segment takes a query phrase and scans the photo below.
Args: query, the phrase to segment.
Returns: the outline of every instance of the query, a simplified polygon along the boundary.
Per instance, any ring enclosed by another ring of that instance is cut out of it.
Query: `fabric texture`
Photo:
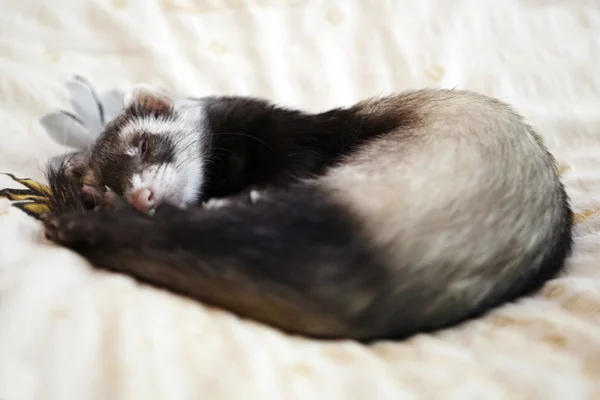
[[[600,399],[600,89],[600,3],[593,0],[453,0],[374,0],[58,0],[51,2],[25,0],[0,3],[0,234],[0,400],[161,399]],[[348,341],[322,342],[288,336],[268,327],[137,282],[125,276],[95,270],[75,254],[46,242],[35,216],[45,209],[44,164],[69,151],[60,130],[94,131],[100,122],[93,115],[79,123],[49,116],[61,109],[82,115],[93,98],[102,101],[140,81],[167,87],[182,95],[232,94],[262,96],[280,103],[315,111],[353,103],[366,97],[422,87],[454,87],[478,91],[510,102],[537,128],[557,158],[576,213],[576,247],[567,274],[549,282],[539,294],[498,309],[484,317],[435,334],[420,335],[403,342],[382,342],[367,346]],[[89,92],[88,78],[97,88]],[[73,84],[76,75],[86,78]]]

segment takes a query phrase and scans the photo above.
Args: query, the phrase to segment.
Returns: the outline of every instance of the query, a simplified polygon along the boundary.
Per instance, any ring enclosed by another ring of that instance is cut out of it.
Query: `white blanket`
[[[22,0],[0,2],[0,170],[22,178],[42,179],[45,160],[66,150],[49,140],[38,119],[55,108],[69,108],[64,81],[77,73],[90,78],[103,90],[126,87],[136,82],[152,82],[189,95],[232,94],[264,96],[278,102],[313,110],[346,105],[369,96],[425,86],[466,88],[495,96],[515,105],[539,130],[561,164],[577,216],[576,252],[570,261],[570,274],[549,282],[539,295],[508,305],[480,319],[433,335],[420,335],[408,341],[364,346],[351,342],[325,343],[289,337],[269,328],[144,285],[122,275],[93,270],[80,257],[43,241],[39,222],[0,198],[0,400],[174,399],[600,399],[600,91],[600,2],[593,0],[418,0],[85,0]],[[14,200],[34,200],[35,192],[3,191],[26,211],[28,206]],[[26,188],[8,176],[0,176],[0,187]]]

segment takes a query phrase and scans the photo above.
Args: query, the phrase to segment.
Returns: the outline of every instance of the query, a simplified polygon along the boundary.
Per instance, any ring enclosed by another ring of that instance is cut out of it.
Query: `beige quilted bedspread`
[[[76,73],[89,77],[104,91],[143,81],[172,87],[184,94],[241,94],[265,96],[279,102],[314,110],[349,104],[368,96],[427,86],[465,88],[483,92],[513,103],[540,131],[559,160],[577,215],[576,249],[567,275],[548,283],[541,294],[504,307],[483,318],[434,335],[422,335],[401,343],[381,343],[366,347],[352,342],[324,343],[288,337],[276,331],[144,285],[119,275],[95,271],[75,255],[42,241],[39,222],[0,198],[0,400],[184,399],[600,399],[600,2],[593,0],[418,0],[145,0],[0,1],[0,172],[11,172],[18,178],[41,179],[44,160],[65,150],[49,140],[38,118],[58,107],[69,107],[64,81]],[[0,174],[0,187],[23,189],[27,185]]]

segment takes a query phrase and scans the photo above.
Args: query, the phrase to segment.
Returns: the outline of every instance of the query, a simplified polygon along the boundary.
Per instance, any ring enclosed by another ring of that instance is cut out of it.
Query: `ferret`
[[[43,218],[47,238],[77,252],[96,267],[120,273],[292,334],[318,339],[397,340],[454,326],[534,292],[564,269],[572,247],[572,211],[554,159],[532,127],[509,105],[481,94],[463,90],[429,89],[408,91],[318,113],[309,113],[251,97],[176,98],[147,86],[136,86],[127,98],[122,112],[106,127],[91,149],[65,161],[61,170],[49,171],[49,183],[55,193],[66,193]]]

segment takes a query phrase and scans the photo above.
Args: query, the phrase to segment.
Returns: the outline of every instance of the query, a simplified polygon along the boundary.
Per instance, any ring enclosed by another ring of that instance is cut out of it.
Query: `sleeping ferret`
[[[259,99],[239,97],[172,98],[145,85],[132,90],[121,114],[107,126],[90,151],[78,153],[48,174],[55,199],[52,212],[42,217],[48,238],[79,253],[96,267],[126,274],[143,281],[292,333],[318,338],[394,339],[451,326],[534,291],[561,271],[572,247],[572,212],[553,157],[530,126],[506,104],[482,95],[460,90],[421,90],[360,102],[353,106],[314,114],[283,108]]]

